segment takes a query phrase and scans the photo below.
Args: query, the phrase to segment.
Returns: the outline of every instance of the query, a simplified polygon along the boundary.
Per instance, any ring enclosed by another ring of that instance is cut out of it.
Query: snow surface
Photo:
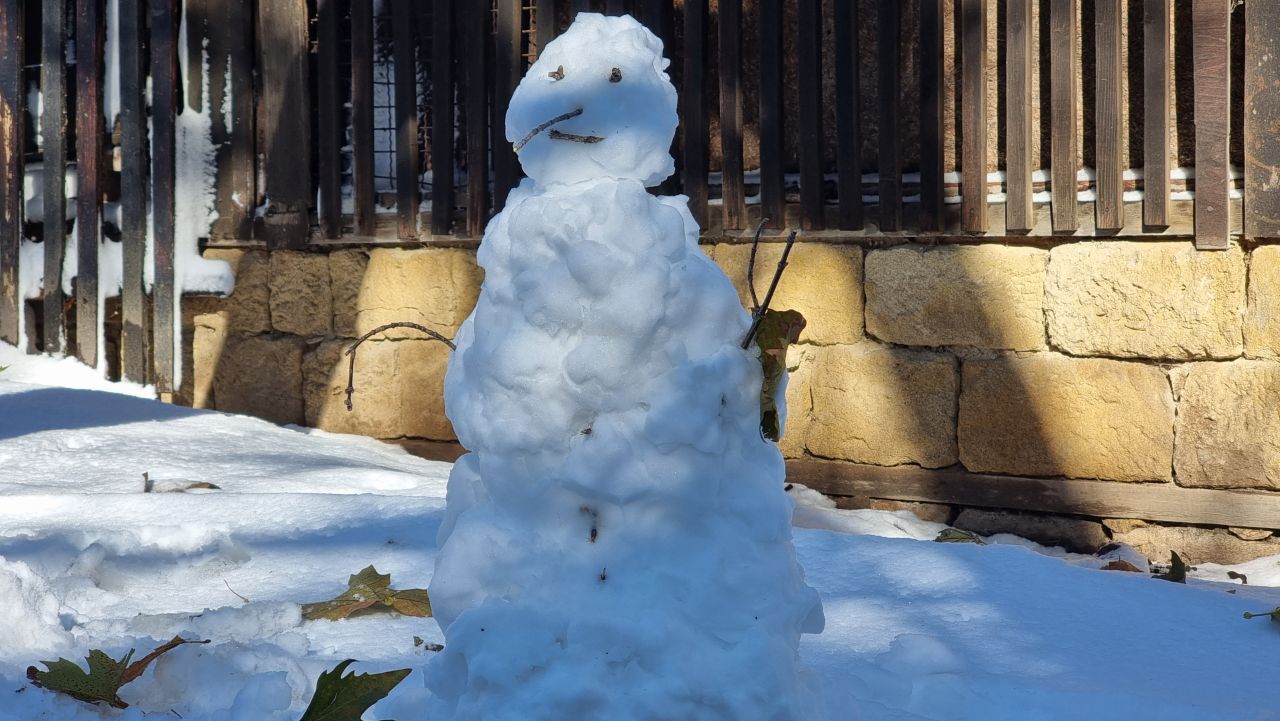
[[[166,406],[141,397],[146,389],[108,384],[71,361],[25,356],[0,343],[0,438],[0,721],[126,721],[178,717],[191,721],[296,721],[309,699],[316,675],[345,658],[358,658],[357,671],[413,668],[415,672],[365,718],[428,721],[422,669],[433,654],[412,640],[442,641],[434,620],[377,615],[338,622],[301,622],[298,603],[327,599],[344,588],[347,575],[372,562],[402,587],[426,587],[436,554],[434,538],[444,516],[445,464],[424,461],[369,439],[275,426],[250,418]],[[832,718],[874,721],[1280,720],[1280,688],[1274,672],[1280,625],[1240,615],[1280,606],[1280,563],[1278,556],[1231,568],[1248,573],[1250,585],[1195,580],[1184,586],[1132,574],[1079,567],[1091,557],[1047,556],[1039,546],[928,543],[938,527],[903,513],[837,511],[797,488],[798,518],[823,529],[795,529],[798,557],[825,604],[827,628],[801,643],[801,657]],[[179,633],[213,640],[208,646],[178,648],[121,692],[131,709],[106,711],[27,685],[25,666],[60,655],[79,660],[93,647],[119,655],[131,648],[148,649]],[[222,491],[142,494],[143,471],[162,485],[197,479],[216,482]],[[1222,577],[1229,568],[1204,566],[1199,575]]]

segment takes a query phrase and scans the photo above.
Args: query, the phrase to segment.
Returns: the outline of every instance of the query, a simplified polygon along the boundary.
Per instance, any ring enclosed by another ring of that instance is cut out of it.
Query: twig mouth
[[[538,125],[519,141],[513,145],[513,151],[518,152],[529,142],[541,132],[560,122],[579,116],[583,113],[582,107],[577,109],[561,114]],[[550,136],[555,139],[561,139],[587,143],[597,143],[603,140],[601,136],[587,135],[575,135],[552,130]]]
[[[552,128],[549,134],[550,139],[577,142],[587,144],[593,144],[598,143],[604,140],[603,136],[591,135],[585,135],[564,133]]]

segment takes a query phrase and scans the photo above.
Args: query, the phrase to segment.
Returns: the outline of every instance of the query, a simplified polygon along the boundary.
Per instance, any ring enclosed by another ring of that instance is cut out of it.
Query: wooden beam
[[[879,168],[879,225],[882,231],[892,232],[902,228],[902,186],[899,102],[902,91],[901,82],[900,40],[901,0],[882,0],[879,4],[878,29],[878,62]],[[849,33],[856,35],[856,28]]]
[[[1119,229],[1123,224],[1123,182],[1122,135],[1127,132],[1122,93],[1121,0],[1096,0],[1095,8],[1096,84],[1095,112],[1096,226],[1100,229]]]
[[[451,232],[454,207],[454,176],[455,164],[454,141],[454,111],[453,0],[434,0],[433,6],[431,75],[432,81],[431,157],[432,161],[432,233],[445,235]]]
[[[175,311],[178,300],[175,296],[175,236],[176,122],[179,83],[177,55],[179,12],[176,0],[150,0],[151,31],[152,161],[151,203],[154,228],[152,233],[153,251],[152,353],[155,385],[160,393],[175,392],[175,361],[182,357],[175,354]],[[198,55],[192,61],[201,62]]]
[[[270,248],[304,248],[309,233],[311,196],[310,149],[310,94],[308,90],[309,60],[308,12],[306,0],[273,0],[258,3],[260,103],[259,147],[263,160],[265,191],[268,203],[261,231]]]
[[[394,98],[396,126],[395,166],[398,225],[398,236],[403,239],[416,238],[418,233],[420,152],[418,140],[417,77],[414,12],[412,0],[393,0],[391,6],[393,33],[394,79]]]
[[[1274,180],[1280,161],[1280,17],[1275,3],[1245,3],[1244,122],[1244,192],[1245,204],[1244,233],[1251,238],[1280,238],[1280,186]]]
[[[1230,223],[1228,202],[1231,181],[1229,175],[1230,99],[1230,4],[1219,0],[1194,0],[1192,10],[1194,42],[1193,46],[1195,125],[1195,219],[1196,247],[1202,249],[1225,249],[1229,244]]]
[[[722,160],[722,201],[723,227],[727,229],[739,229],[745,226],[746,213],[743,170],[742,43],[742,0],[720,0],[718,21],[719,69],[720,86],[719,101]]]
[[[40,86],[42,99],[41,128],[43,166],[43,219],[44,281],[43,285],[44,353],[57,353],[63,351],[65,323],[62,282],[66,234],[65,213],[66,209],[65,178],[67,165],[66,150],[66,81],[65,42],[67,21],[64,1],[43,1]]]
[[[374,32],[372,0],[352,0],[350,20],[351,44],[352,154],[353,214],[354,233],[358,235],[373,235],[375,226],[375,184],[373,98],[373,56]]]
[[[805,230],[816,230],[825,228],[823,162],[824,140],[822,122],[822,19],[821,0],[799,0],[797,15],[798,32],[799,138],[801,227]]]
[[[523,74],[522,35],[522,0],[497,0],[493,102],[493,113],[491,122],[494,174],[494,206],[496,210],[505,206],[507,195],[520,182],[521,170],[512,143],[507,140],[505,133],[507,112],[512,95]]]
[[[1029,230],[1033,225],[1032,198],[1032,130],[1033,126],[1032,77],[1033,60],[1032,49],[1032,0],[1008,0],[1006,24],[1006,207],[1006,228],[1013,230]]]
[[[963,108],[961,113],[962,133],[961,161],[962,171],[962,226],[965,232],[982,233],[987,232],[987,135],[988,129],[986,80],[987,44],[987,0],[961,0],[961,51]]]
[[[342,208],[341,185],[343,134],[345,124],[343,100],[340,94],[339,60],[340,54],[339,36],[340,12],[337,0],[317,0],[317,47],[316,58],[317,80],[317,138],[316,142],[319,194],[318,220],[322,237],[332,239],[340,237],[342,229]]]
[[[210,109],[212,122],[211,135],[217,151],[216,162],[215,194],[218,216],[210,234],[219,238],[247,239],[253,237],[252,216],[258,203],[257,187],[253,65],[253,18],[251,4],[242,0],[221,0],[207,6],[211,20],[208,25],[210,74],[209,81]]]
[[[769,228],[782,228],[785,224],[784,168],[783,55],[783,0],[760,0],[758,25],[760,32],[760,97],[759,101],[760,135],[760,191],[762,216],[768,219]],[[848,3],[842,3],[837,7],[845,7]]]
[[[1170,108],[1172,4],[1165,0],[1144,0],[1144,142],[1143,215],[1144,225],[1155,228],[1163,228],[1169,224],[1169,206],[1171,113]]]
[[[556,17],[557,13],[556,0],[536,0],[534,17],[536,32],[536,45],[539,56],[548,44],[557,36],[558,32]],[[656,32],[653,25],[648,26]],[[642,22],[649,22],[642,18]]]
[[[489,216],[488,187],[488,130],[489,116],[486,61],[489,34],[487,30],[489,9],[487,3],[472,2],[461,4],[461,34],[464,58],[467,126],[465,130],[468,189],[467,234],[473,237],[481,237]]]
[[[1079,515],[1101,518],[1129,518],[1168,522],[1269,529],[1280,529],[1280,493],[1183,488],[1169,483],[1140,484],[1109,481],[1028,478],[925,469],[915,466],[884,467],[840,462],[788,460],[787,479],[830,495],[861,497]]]
[[[25,83],[23,79],[24,55],[24,0],[0,3],[0,340],[18,346],[22,320],[22,300],[18,274],[19,252],[22,230],[24,190],[24,167]]]
[[[921,0],[920,11],[920,127],[921,195],[920,226],[922,230],[938,231],[944,227],[944,213],[943,209],[944,181],[943,147],[944,135],[943,97],[944,90],[943,77],[944,42],[942,14],[942,0]]]
[[[1049,0],[1049,27],[1051,90],[1051,118],[1050,122],[1052,214],[1054,232],[1073,232],[1078,226],[1076,212],[1077,201],[1078,141],[1077,107],[1079,102],[1078,81],[1078,65],[1075,51],[1078,33],[1077,12],[1077,0]]]
[[[125,380],[141,383],[147,383],[147,339],[145,317],[144,269],[147,235],[147,198],[148,178],[147,119],[144,106],[144,76],[143,57],[145,38],[142,11],[143,0],[118,0],[121,150],[122,276],[122,375]]]
[[[102,0],[76,0],[76,121],[77,194],[76,198],[77,270],[75,285],[76,317],[76,356],[87,365],[95,368],[98,363],[98,335],[101,322],[99,314],[98,255],[101,233],[102,164],[104,147],[102,64],[105,26]]]
[[[706,28],[708,11],[707,0],[684,0],[684,34],[683,81],[679,96],[680,122],[683,132],[684,163],[682,180],[684,193],[688,196],[690,210],[700,226],[704,227],[709,223],[707,215],[708,195],[707,184],[708,160],[707,94],[704,90],[707,63]]]
[[[201,60],[206,50],[205,42],[208,38],[208,15],[210,4],[219,0],[183,0],[181,8],[186,26],[186,57],[192,61],[187,63],[184,91],[186,105],[196,112],[202,112],[204,108],[203,65]],[[210,61],[211,65],[213,61],[212,55]],[[81,57],[77,52],[77,58]]]

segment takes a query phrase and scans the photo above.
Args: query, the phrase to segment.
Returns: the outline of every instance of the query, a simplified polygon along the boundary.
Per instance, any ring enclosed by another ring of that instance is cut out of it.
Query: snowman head
[[[651,187],[660,183],[675,170],[669,151],[677,124],[675,89],[664,71],[670,62],[662,57],[662,42],[631,16],[613,17],[581,12],[565,33],[546,45],[512,96],[506,119],[506,137],[516,148],[524,171],[538,184],[573,183],[597,179],[636,179]]]

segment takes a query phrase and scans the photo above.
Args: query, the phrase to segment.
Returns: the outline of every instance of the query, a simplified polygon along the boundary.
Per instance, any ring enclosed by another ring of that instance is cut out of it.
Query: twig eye
[[[548,77],[558,81],[564,79],[565,73],[563,65],[559,65],[557,69],[548,73]]]
[[[610,76],[609,81],[612,83],[617,83],[621,82],[622,78],[622,74],[620,68],[616,67],[613,67]]]

